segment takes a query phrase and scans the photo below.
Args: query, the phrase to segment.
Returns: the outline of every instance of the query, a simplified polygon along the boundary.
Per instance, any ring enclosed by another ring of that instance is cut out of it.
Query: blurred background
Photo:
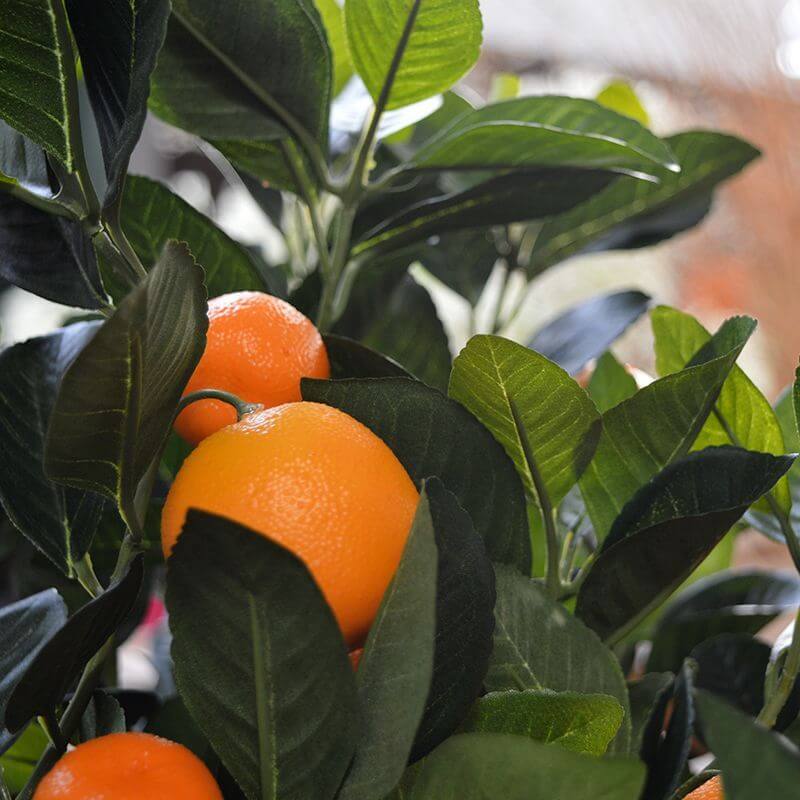
[[[546,273],[533,293],[514,333],[521,339],[561,310],[604,289],[641,288],[660,302],[679,305],[713,328],[724,316],[746,312],[760,319],[760,330],[745,353],[745,367],[771,398],[790,381],[800,349],[800,274],[794,261],[800,202],[796,191],[800,170],[800,0],[564,0],[483,0],[485,43],[483,58],[462,89],[486,98],[495,74],[509,72],[521,75],[523,93],[557,93],[592,97],[612,79],[629,81],[643,101],[656,133],[667,134],[681,128],[710,127],[741,135],[765,151],[762,159],[723,189],[712,214],[699,229],[655,248],[575,259]],[[267,249],[280,247],[265,218],[240,185],[210,160],[194,140],[150,119],[130,170],[161,179],[238,239]],[[13,289],[0,295],[0,343],[16,341],[50,329],[59,322],[63,310]],[[615,349],[621,357],[646,369],[651,367],[647,320],[639,323]],[[435,296],[455,350],[464,340],[457,306],[442,291]]]

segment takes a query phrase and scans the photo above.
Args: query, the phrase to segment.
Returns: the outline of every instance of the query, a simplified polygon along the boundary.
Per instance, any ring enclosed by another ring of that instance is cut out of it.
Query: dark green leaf
[[[386,593],[370,630],[358,668],[356,678],[362,720],[359,740],[353,760],[339,794],[340,800],[370,800],[383,797],[394,788],[403,774],[426,703],[431,683],[434,659],[434,641],[436,633],[437,551],[431,499],[424,487],[401,562]],[[442,491],[440,483],[434,498]]]
[[[453,495],[434,478],[426,482],[428,490],[439,558],[436,600],[436,634],[433,675],[424,715],[418,729],[411,757],[412,761],[424,756],[451,734],[463,720],[475,700],[481,693],[493,644],[495,591],[495,574],[481,537],[477,535],[471,520]]]
[[[653,646],[648,661],[648,670],[676,670],[696,645],[718,634],[725,633],[744,633],[755,634],[777,616],[800,605],[800,580],[796,575],[754,570],[740,571],[722,572],[699,581],[679,595],[661,617],[652,636]]]
[[[632,735],[632,743],[631,752],[639,753],[649,732],[660,724],[659,735],[663,727],[663,712],[666,706],[667,699],[671,693],[673,681],[673,673],[648,673],[638,680],[629,682],[628,686],[631,709]]]
[[[547,503],[540,498],[540,490],[546,492],[552,505],[556,505],[576,482],[592,457],[600,434],[598,413],[585,391],[561,368],[543,356],[509,340],[496,336],[481,335],[473,337],[454,361],[448,394],[473,413],[494,436],[514,462],[530,497],[542,507]],[[533,463],[529,463],[523,445],[523,435],[529,441]],[[523,431],[519,429],[512,402],[518,410]]]
[[[755,148],[740,139],[716,133],[698,131],[678,134],[665,140],[682,169],[677,173],[657,168],[651,171],[660,179],[656,184],[624,177],[583,204],[546,222],[537,237],[528,266],[530,274],[536,274],[556,263],[583,252],[633,248],[653,244],[697,224],[709,210],[712,192],[718,184],[740,171],[760,154]]]
[[[327,334],[323,336],[331,368],[331,374],[334,379],[355,378],[411,377],[407,371],[392,359],[369,348],[365,345],[347,337],[333,334]]]
[[[114,202],[124,178],[131,153],[139,138],[146,115],[150,76],[164,40],[170,9],[170,0],[130,0],[124,3],[117,3],[106,0],[66,0],[70,23],[80,54],[82,67],[100,139],[108,184],[105,199],[107,205]]]
[[[77,91],[70,35],[63,0],[6,0],[3,9],[4,30],[0,39],[0,59],[3,63],[3,84],[0,93],[0,117],[61,161],[69,171],[73,168],[76,147],[80,145],[77,112]]]
[[[527,346],[558,364],[570,374],[576,374],[591,360],[597,358],[633,324],[650,307],[651,297],[639,291],[629,290],[593,298],[563,313],[539,330]]]
[[[134,606],[143,580],[143,559],[139,555],[122,578],[76,612],[48,640],[26,667],[9,698],[6,710],[6,725],[10,731],[19,731],[32,717],[49,715],[62,701],[89,661],[122,624]]]
[[[413,158],[412,167],[420,169],[503,169],[551,166],[609,170],[636,175],[660,177],[660,167],[678,173],[679,167],[669,146],[633,119],[625,117],[590,100],[555,96],[538,96],[509,100],[489,105],[459,117],[452,126],[430,140]]]
[[[105,304],[105,293],[101,283],[91,242],[77,221],[58,216],[53,216],[5,192],[0,190],[0,251],[4,255],[0,261],[0,277],[19,287],[57,303],[89,309],[97,309]]]
[[[196,210],[162,184],[144,177],[129,176],[126,182],[122,202],[122,226],[131,244],[146,268],[150,269],[158,260],[167,242],[174,239],[186,243],[198,263],[202,265],[209,297],[215,297],[234,291],[265,290],[264,283],[251,256],[243,246],[229,237],[207,217]]]
[[[774,411],[765,397],[740,367],[735,366],[724,384],[714,407],[714,412],[708,419],[694,444],[696,450],[709,446],[731,444],[752,450],[780,455],[786,452],[780,426]],[[703,348],[712,340],[711,335],[693,316],[662,305],[653,311],[651,317],[655,340],[656,362],[658,372],[663,375],[680,371]],[[791,506],[788,481],[783,478],[772,492],[781,509],[787,512]]]
[[[497,601],[495,609],[496,624],[494,649],[485,683],[488,691],[524,690],[590,693],[600,693],[612,696],[619,702],[626,714],[612,747],[615,752],[630,752],[631,736],[630,708],[625,681],[616,658],[595,635],[561,605],[549,598],[537,583],[506,568],[497,568]]]
[[[754,328],[754,321],[738,317],[723,330],[725,334],[731,333],[733,341],[724,343],[728,346],[715,357],[654,382],[603,415],[603,430],[595,456],[582,477],[580,484],[587,508],[599,537],[604,538],[618,514],[639,488],[666,466],[688,451],[712,410],[720,389]]]
[[[49,477],[61,483],[102,493],[118,503],[127,524],[137,525],[133,505],[139,483],[158,456],[170,430],[178,400],[205,347],[206,297],[202,271],[184,244],[170,242],[153,270],[123,301],[65,373],[50,424],[44,466]]]
[[[102,504],[100,497],[90,492],[58,486],[44,475],[44,455],[48,421],[55,403],[60,380],[65,371],[96,333],[99,323],[77,323],[52,334],[15,345],[0,352],[0,500],[10,520],[65,574],[71,575],[74,564],[86,553],[100,519]]]
[[[451,88],[478,60],[482,37],[482,23],[478,0],[386,0],[379,4],[366,0],[350,0],[345,6],[345,19],[348,43],[354,65],[376,102],[388,82],[391,91],[386,98],[386,108],[400,108]]]
[[[49,176],[46,155],[42,149],[0,119],[0,186],[7,179],[22,186],[28,191],[43,197],[50,197],[53,193]]]
[[[556,743],[568,750],[598,756],[603,755],[623,721],[624,711],[616,699],[608,695],[568,692],[558,693],[526,690],[490,693],[478,700],[465,726],[466,731],[490,733],[504,733],[527,737],[543,743]]]
[[[524,737],[511,735],[474,733],[453,737],[441,746],[425,763],[411,795],[411,800],[549,800],[575,800],[580,797],[596,800],[630,800],[638,796],[644,782],[644,767],[637,759],[624,757],[609,757],[601,759],[533,741]]]
[[[751,452],[731,447],[711,448],[691,454],[665,468],[633,497],[616,519],[596,561],[591,566],[578,594],[576,614],[604,640],[626,630],[669,596],[705,558],[750,505],[776,482],[790,468],[793,458]]]
[[[555,169],[539,169],[531,172],[502,174],[466,189],[458,188],[414,203],[363,232],[352,252],[353,256],[368,253],[372,255],[397,249],[426,239],[433,234],[543,218],[569,209],[606,187],[615,178],[611,173],[559,168]]]
[[[49,589],[0,609],[0,753],[4,752],[13,739],[8,731],[6,718],[8,701],[14,689],[49,638],[64,625],[67,617],[67,608],[55,589]]]
[[[339,408],[366,425],[391,448],[415,482],[434,476],[439,477],[471,517],[493,560],[514,564],[522,570],[528,571],[531,563],[530,545],[522,486],[511,461],[485,428],[460,405],[421,383],[402,378],[330,381],[302,380],[302,393],[305,400],[320,402]]]
[[[615,357],[611,351],[607,351],[598,360],[587,387],[587,392],[594,402],[598,409],[603,414],[610,409],[633,396],[637,390],[636,380]]]
[[[79,740],[83,742],[96,738],[114,733],[122,733],[126,731],[125,715],[120,704],[113,696],[102,690],[96,690],[93,695],[81,719],[79,729]]]
[[[697,702],[706,737],[722,770],[726,799],[731,800],[763,800],[767,798],[788,798],[795,794],[800,781],[800,751],[785,738],[766,729],[743,714],[705,692],[698,692]]]
[[[296,557],[265,537],[223,518],[191,510],[170,560],[166,599],[173,636],[172,653],[179,692],[195,721],[250,800],[313,797],[328,800],[334,796],[353,754],[357,737],[357,703],[355,682],[343,640],[332,613],[308,570]]]

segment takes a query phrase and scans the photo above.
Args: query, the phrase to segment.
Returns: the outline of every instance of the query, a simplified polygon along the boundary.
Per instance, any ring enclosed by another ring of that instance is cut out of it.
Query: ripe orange
[[[289,549],[305,562],[332,608],[348,644],[357,645],[364,639],[402,554],[419,499],[415,486],[389,447],[361,423],[337,409],[316,403],[298,402],[250,414],[204,440],[184,462],[167,497],[162,516],[162,544],[166,557],[171,551],[190,507],[227,517],[265,535]]]
[[[64,755],[40,783],[32,800],[137,800],[222,800],[222,794],[213,777],[201,760],[184,746],[149,734],[139,733],[120,733],[105,736],[85,742]]]
[[[205,351],[186,387],[184,395],[203,389],[215,389],[227,391],[247,402],[271,407],[301,399],[300,384],[301,377],[329,378],[330,371],[326,348],[319,332],[310,320],[288,303],[278,298],[258,292],[238,292],[211,299],[208,306],[209,326]],[[235,409],[224,402],[216,400],[199,400],[183,410],[176,420],[175,429],[186,441],[195,444],[221,428],[236,421]]]
[[[685,800],[724,800],[724,793],[720,776],[716,776],[686,796]]]

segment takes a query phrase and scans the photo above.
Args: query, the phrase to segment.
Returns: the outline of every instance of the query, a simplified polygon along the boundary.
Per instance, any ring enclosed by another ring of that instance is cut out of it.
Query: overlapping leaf
[[[635,379],[615,357],[611,351],[607,351],[599,359],[588,384],[587,391],[600,412],[604,413],[615,406],[632,397],[638,391]]]

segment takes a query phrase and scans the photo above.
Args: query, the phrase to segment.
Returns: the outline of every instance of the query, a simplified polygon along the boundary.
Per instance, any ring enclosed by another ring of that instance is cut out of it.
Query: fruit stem
[[[237,416],[237,421],[239,421],[246,415],[254,412],[260,409],[261,405],[248,403],[236,396],[226,391],[214,389],[204,389],[190,393],[182,398],[177,407],[175,416],[177,417],[184,409],[192,403],[197,401],[209,399],[218,400],[226,403],[230,405],[236,410]]]

